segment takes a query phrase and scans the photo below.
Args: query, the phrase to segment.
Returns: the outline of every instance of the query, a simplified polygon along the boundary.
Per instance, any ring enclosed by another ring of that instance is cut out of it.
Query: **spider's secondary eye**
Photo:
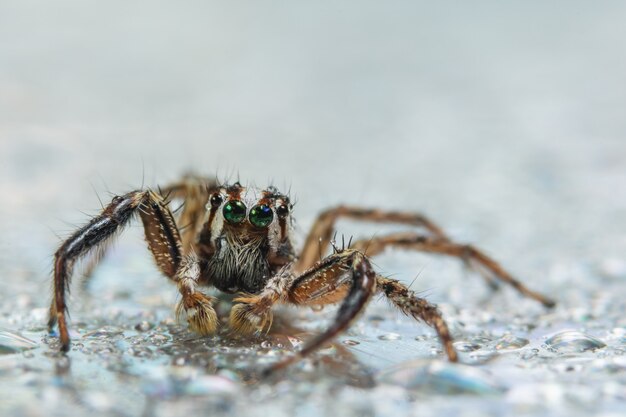
[[[244,203],[238,200],[232,200],[225,204],[223,211],[224,219],[230,223],[236,224],[241,222],[245,219],[246,215],[246,207]]]
[[[212,207],[218,207],[223,201],[222,195],[216,194],[210,198],[210,203]]]
[[[252,224],[257,227],[266,227],[272,222],[273,218],[273,212],[269,206],[265,205],[257,205],[252,208],[250,212],[249,219]]]
[[[279,217],[280,218],[284,218],[289,214],[289,210],[288,206],[284,205],[279,205],[276,210]]]

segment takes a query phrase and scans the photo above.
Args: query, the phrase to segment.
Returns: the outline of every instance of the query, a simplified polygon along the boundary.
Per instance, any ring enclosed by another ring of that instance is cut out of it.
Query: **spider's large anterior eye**
[[[273,218],[273,212],[271,208],[267,205],[258,205],[253,207],[250,212],[249,219],[252,224],[257,227],[266,227],[272,222]]]
[[[231,200],[224,205],[223,209],[223,213],[225,220],[231,223],[235,224],[240,223],[245,219],[246,215],[246,207],[244,203],[238,200]]]

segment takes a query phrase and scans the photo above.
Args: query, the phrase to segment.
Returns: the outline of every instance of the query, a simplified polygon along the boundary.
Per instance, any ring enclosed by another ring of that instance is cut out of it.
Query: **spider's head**
[[[266,237],[272,242],[277,242],[283,241],[287,238],[290,222],[292,207],[288,196],[279,192],[275,187],[271,186],[265,189],[260,189],[252,187],[244,187],[237,182],[231,185],[223,186],[216,189],[211,193],[207,207],[209,211],[209,217],[212,222],[212,235],[216,237],[224,234],[246,240],[256,239]]]
[[[268,278],[275,273],[275,269],[284,265],[294,258],[290,235],[292,206],[287,195],[280,193],[274,186],[263,189],[248,187],[236,183],[210,190],[207,206],[207,221],[200,235],[198,248],[201,256],[208,260],[208,274],[211,278],[212,285],[222,291],[231,293],[239,291],[254,293],[259,292]]]

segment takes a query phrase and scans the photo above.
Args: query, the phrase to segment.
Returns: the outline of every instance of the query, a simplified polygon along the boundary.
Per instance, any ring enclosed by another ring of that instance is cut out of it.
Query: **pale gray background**
[[[562,301],[552,314],[508,291],[485,304],[482,281],[464,273],[456,262],[406,254],[389,254],[376,262],[383,271],[410,282],[419,273],[415,287],[440,304],[453,323],[484,316],[462,338],[477,335],[498,317],[494,338],[506,331],[531,340],[530,347],[539,349],[547,335],[566,328],[587,331],[611,346],[595,356],[542,358],[527,371],[517,355],[476,367],[497,377],[506,390],[493,398],[425,394],[429,385],[410,391],[380,382],[371,389],[346,388],[338,376],[285,376],[289,384],[245,388],[237,381],[219,410],[244,414],[303,415],[324,411],[363,414],[500,414],[506,410],[533,415],[617,412],[626,400],[623,309],[626,237],[626,87],[626,7],[623,2],[461,2],[436,5],[425,2],[156,2],[0,1],[0,302],[0,327],[21,332],[39,343],[34,355],[0,355],[0,406],[12,415],[61,415],[66,407],[82,413],[180,415],[181,410],[214,414],[214,401],[188,399],[185,393],[161,397],[146,387],[146,375],[171,375],[174,367],[168,354],[155,354],[131,381],[106,368],[111,360],[74,351],[72,371],[60,385],[53,372],[60,359],[47,357],[41,326],[47,305],[52,254],[60,239],[98,210],[99,199],[140,186],[169,182],[190,169],[262,185],[272,181],[297,196],[298,233],[303,236],[319,210],[340,203],[424,211],[460,240],[477,243],[530,285]],[[154,272],[135,227],[96,278],[91,308],[75,306],[74,321],[108,323],[105,307],[121,293],[122,326],[130,338],[138,312],[159,308],[158,319],[170,319],[176,291]],[[377,303],[370,312],[389,319],[375,326],[361,325],[354,335],[362,344],[351,352],[373,373],[407,360],[426,357],[436,343],[427,329],[395,315],[385,303]],[[508,322],[525,318],[544,330],[533,333],[507,328]],[[346,234],[379,233],[386,229],[344,223],[340,225]],[[367,342],[370,332],[401,334],[401,340]],[[144,291],[162,296],[159,302],[142,302]],[[417,334],[429,334],[429,345],[412,339]],[[190,367],[201,377],[213,374],[210,370]],[[315,321],[315,314],[303,311],[301,319]],[[117,359],[131,360],[122,348]],[[574,375],[563,372],[574,361]]]

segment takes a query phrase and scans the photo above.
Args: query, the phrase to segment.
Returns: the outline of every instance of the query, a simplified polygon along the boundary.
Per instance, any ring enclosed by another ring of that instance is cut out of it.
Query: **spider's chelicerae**
[[[240,293],[230,313],[230,327],[236,332],[251,333],[269,330],[272,322],[272,306],[279,302],[313,307],[341,303],[336,317],[328,329],[311,340],[296,354],[276,364],[274,369],[285,366],[311,353],[346,329],[364,308],[374,294],[383,293],[401,312],[434,327],[450,361],[458,360],[447,325],[436,306],[417,295],[401,282],[380,275],[373,269],[369,258],[380,253],[388,246],[457,257],[480,270],[490,280],[494,278],[509,284],[521,293],[551,307],[555,302],[529,289],[515,279],[496,262],[475,247],[454,242],[435,224],[420,214],[341,206],[324,211],[315,222],[300,253],[296,253],[291,241],[292,205],[288,197],[272,187],[263,190],[238,184],[221,185],[212,179],[189,175],[181,181],[158,191],[140,190],[114,197],[102,213],[66,240],[55,254],[53,301],[50,310],[49,328],[58,324],[62,351],[69,351],[70,341],[66,320],[66,297],[74,263],[90,252],[101,248],[137,214],[142,220],[148,245],[161,272],[176,284],[182,298],[176,308],[177,315],[185,317],[192,330],[203,335],[215,333],[219,320],[212,305],[214,300],[199,290],[199,286],[212,286],[225,293]],[[320,253],[325,253],[334,233],[334,223],[341,217],[371,222],[404,224],[421,228],[424,233],[406,232],[356,241],[345,248],[334,248],[333,253],[320,260]],[[183,200],[182,210],[175,215],[169,208],[170,199]]]

